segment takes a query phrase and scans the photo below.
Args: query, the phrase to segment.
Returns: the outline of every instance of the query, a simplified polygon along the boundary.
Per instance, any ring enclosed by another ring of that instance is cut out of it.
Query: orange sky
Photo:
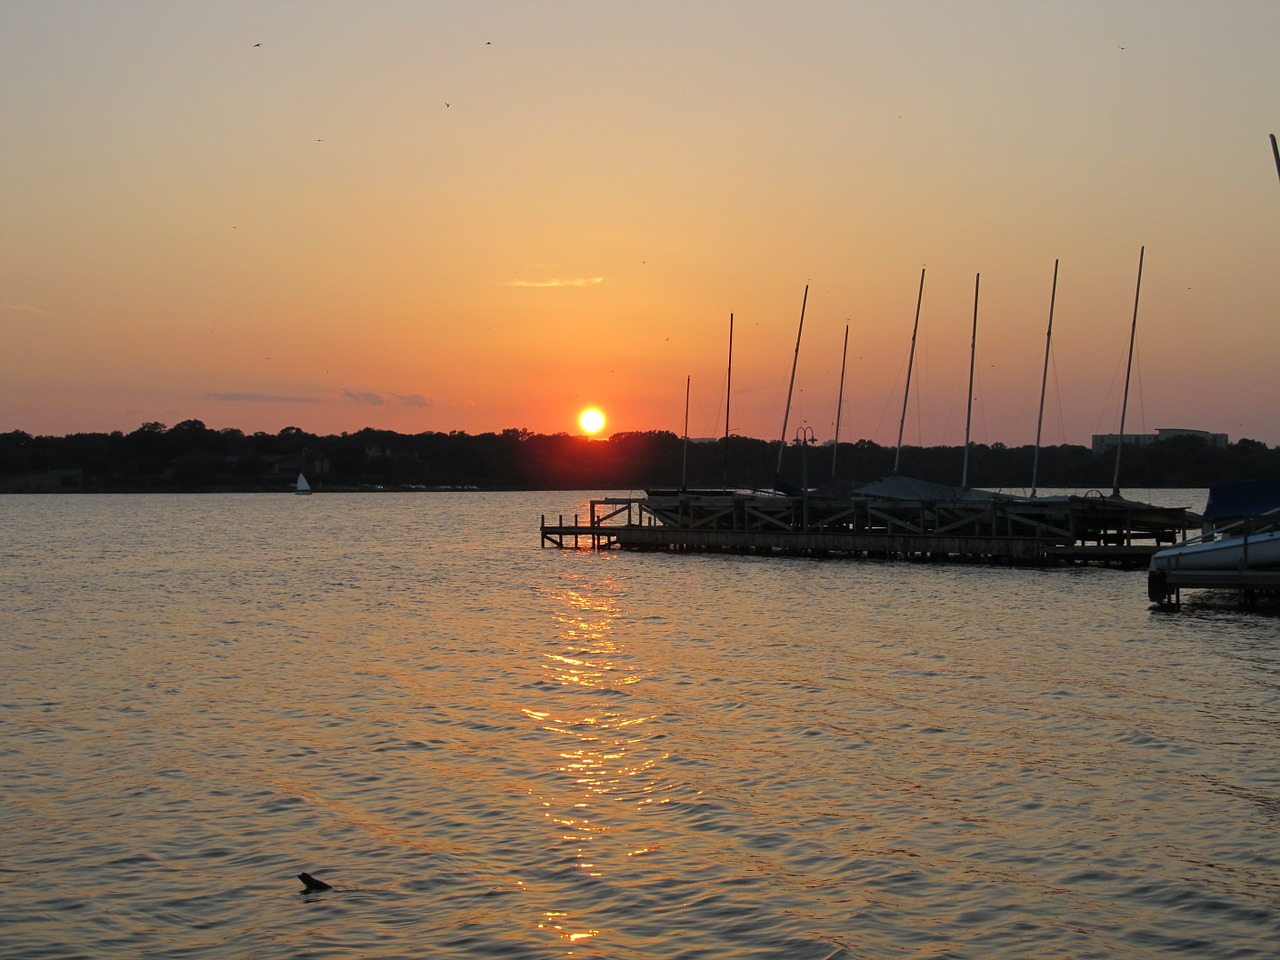
[[[974,277],[981,274],[973,440],[1014,445],[1034,441],[1053,263],[1061,260],[1044,442],[1076,444],[1117,428],[1139,250],[1146,247],[1129,431],[1188,426],[1280,445],[1280,185],[1267,136],[1280,130],[1280,5],[1273,2],[409,2],[4,2],[0,14],[0,429],[56,434],[201,419],[211,427],[331,433],[356,429],[575,432],[579,409],[598,404],[613,431],[683,428],[686,377],[692,377],[690,434],[723,432],[728,316],[734,313],[733,432],[774,440],[780,431],[803,288],[810,286],[789,434],[807,423],[822,440],[833,434],[844,325],[851,327],[841,438],[895,442],[920,269],[928,269],[906,442],[963,443]]]

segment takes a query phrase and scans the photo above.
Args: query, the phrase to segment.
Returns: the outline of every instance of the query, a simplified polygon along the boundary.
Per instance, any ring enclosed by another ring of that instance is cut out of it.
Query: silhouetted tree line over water
[[[209,428],[196,419],[169,426],[152,421],[129,433],[80,433],[61,437],[32,435],[18,430],[0,435],[0,492],[170,492],[279,491],[290,489],[301,471],[317,490],[476,488],[489,490],[616,489],[738,486],[768,488],[773,486],[778,455],[777,442],[736,436],[726,442],[687,442],[667,431],[629,432],[598,439],[511,429],[496,433],[430,432],[408,435],[373,428],[321,437],[290,426],[275,434]],[[1121,456],[1121,487],[1204,487],[1218,482],[1280,475],[1280,449],[1247,438],[1217,449],[1197,437],[1177,437],[1144,445],[1125,446]],[[1064,445],[1041,448],[1038,486],[1111,489],[1115,450],[1096,455],[1084,446]],[[1008,447],[998,444],[970,446],[968,483],[974,487],[1023,488],[1032,482],[1034,446]],[[903,447],[898,472],[919,479],[958,485],[962,479],[964,447]],[[870,481],[893,473],[895,449],[864,440],[839,445],[835,475],[843,480]],[[832,445],[802,447],[792,442],[785,449],[782,476],[792,484],[820,485],[832,477]]]

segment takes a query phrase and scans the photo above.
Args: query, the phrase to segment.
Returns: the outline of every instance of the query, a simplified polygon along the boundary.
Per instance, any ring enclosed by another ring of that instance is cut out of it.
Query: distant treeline
[[[18,430],[0,435],[0,492],[271,491],[289,489],[302,471],[317,490],[475,487],[482,489],[642,489],[648,487],[774,486],[778,457],[778,443],[741,437],[712,442],[686,442],[667,431],[618,433],[604,440],[510,429],[497,433],[430,432],[410,435],[368,428],[349,434],[318,436],[290,426],[275,434],[210,429],[196,419],[169,426],[152,422],[130,432],[35,436]],[[1280,476],[1280,450],[1247,438],[1219,449],[1196,437],[1177,437],[1148,444],[1125,446],[1121,456],[1121,487],[1202,487],[1222,481]],[[894,473],[895,449],[863,440],[852,443],[803,447],[793,443],[785,448],[781,476],[792,485],[820,485],[831,478],[833,454],[838,479],[865,482]],[[1084,446],[1060,445],[1040,449],[1038,486],[1110,489],[1115,469],[1115,449],[1096,455]],[[1033,446],[971,445],[968,476],[970,486],[996,488],[1028,487],[1033,477]],[[961,483],[965,448],[957,447],[903,447],[897,472],[936,483]]]

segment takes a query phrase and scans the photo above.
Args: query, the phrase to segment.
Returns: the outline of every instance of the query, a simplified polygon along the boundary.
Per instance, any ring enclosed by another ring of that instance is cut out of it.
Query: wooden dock
[[[1181,602],[1181,591],[1185,589],[1209,590],[1233,593],[1241,606],[1254,606],[1263,601],[1280,601],[1280,569],[1253,569],[1249,570],[1185,570],[1151,571],[1148,580],[1148,597],[1153,602],[1165,607],[1178,607]]]
[[[1197,518],[1182,508],[1164,508],[1111,496],[1025,498],[988,495],[942,500],[871,497],[836,498],[774,495],[731,491],[669,491],[644,496],[591,500],[589,517],[540,525],[543,547],[777,554],[1033,565],[1097,563],[1130,568],[1145,566],[1156,549],[1177,542]]]

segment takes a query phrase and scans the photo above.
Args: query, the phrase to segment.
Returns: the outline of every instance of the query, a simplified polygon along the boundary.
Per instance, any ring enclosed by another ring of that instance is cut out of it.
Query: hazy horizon
[[[441,428],[416,431],[394,430],[367,425],[356,429],[327,432],[308,431],[292,423],[274,431],[259,431],[245,430],[233,424],[217,426],[203,424],[207,429],[217,432],[228,430],[238,431],[246,437],[256,435],[279,436],[287,430],[299,430],[322,439],[349,435],[366,430],[393,432],[401,436],[458,433],[464,436],[501,435],[513,430],[522,431],[523,427],[503,427],[491,430],[466,431]],[[652,431],[602,431],[597,435],[588,435],[580,429],[560,429],[548,431],[527,431],[532,436],[561,436],[592,441],[609,440],[614,436],[648,432],[666,432],[680,439],[684,434],[665,428],[652,428]],[[73,431],[65,434],[40,434],[13,428],[30,436],[63,439],[79,435],[127,435],[157,424],[167,432],[185,421],[170,424],[150,421],[127,429]],[[867,442],[891,450],[898,445],[896,436],[883,442],[864,437],[850,437],[842,434],[837,441],[843,446]],[[756,443],[777,444],[780,437],[765,437],[733,433],[729,439]],[[964,446],[963,436],[954,443],[919,444],[903,438],[903,447],[960,448]],[[971,444],[991,446],[999,444],[1011,449],[1035,446],[1034,438],[1026,443],[1008,444],[998,440],[987,441],[971,440]],[[1162,430],[1182,431],[1196,428],[1162,427],[1149,431],[1125,430],[1125,438],[1140,435],[1153,435]],[[722,434],[718,436],[704,435],[687,437],[688,443],[709,444],[724,442]],[[1084,441],[1041,442],[1043,447],[1066,446],[1091,447],[1093,436]],[[836,437],[823,438],[815,437],[814,444],[828,446],[836,442]],[[789,431],[786,441],[789,446],[799,443],[795,431]],[[1228,443],[1235,444],[1242,440],[1261,442],[1253,438],[1228,436]]]

